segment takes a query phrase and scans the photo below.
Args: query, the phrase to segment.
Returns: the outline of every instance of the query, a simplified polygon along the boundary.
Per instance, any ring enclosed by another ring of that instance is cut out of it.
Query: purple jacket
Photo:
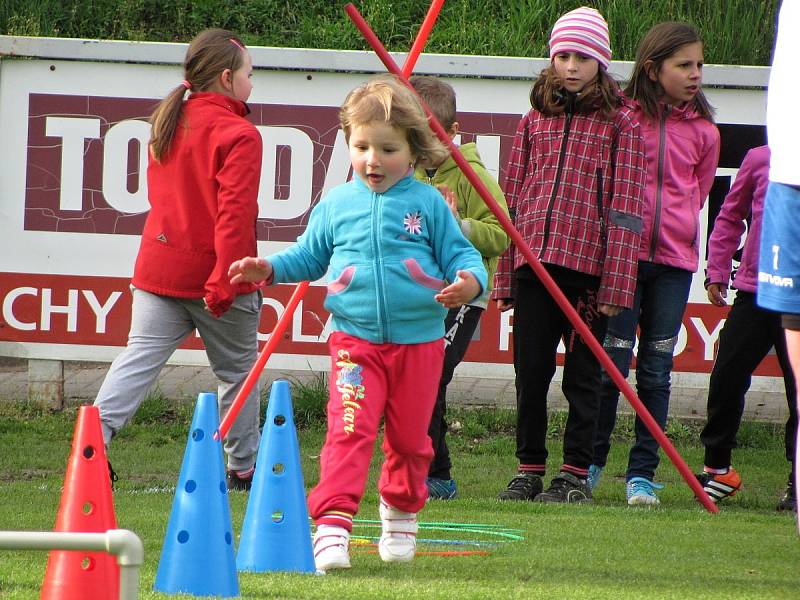
[[[749,229],[745,242],[740,265],[736,273],[732,286],[743,291],[755,293],[757,288],[757,277],[762,214],[768,182],[770,155],[769,147],[765,145],[751,149],[744,158],[734,182],[714,223],[713,231],[708,243],[708,260],[706,286],[712,283],[722,284],[728,287],[732,266],[732,257],[739,247],[742,235],[746,229],[745,219],[752,214]]]
[[[639,260],[653,262],[694,272],[698,269],[699,231],[699,214],[714,182],[720,147],[720,137],[716,126],[687,106],[682,108],[668,107],[662,104],[660,116],[654,121],[647,118],[636,101],[631,101],[641,125],[647,161],[647,179]]]

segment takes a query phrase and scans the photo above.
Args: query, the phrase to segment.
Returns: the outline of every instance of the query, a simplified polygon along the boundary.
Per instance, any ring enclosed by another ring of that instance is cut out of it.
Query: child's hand
[[[617,315],[622,312],[623,308],[619,306],[606,304],[598,304],[598,311],[602,314],[608,317],[613,317]]]
[[[726,306],[727,286],[720,283],[710,283],[706,289],[709,301],[716,306]]]
[[[458,271],[456,281],[443,289],[440,293],[434,298],[446,308],[456,308],[475,298],[480,293],[481,289],[480,285],[474,275],[469,271]]]
[[[497,299],[496,303],[497,307],[500,312],[505,312],[509,310],[514,308],[514,300],[511,298],[504,299]]]
[[[233,262],[229,268],[228,274],[232,284],[236,284],[250,282],[261,282],[271,278],[273,270],[269,262],[262,258],[256,257],[247,257]]]
[[[457,199],[455,193],[449,189],[447,185],[444,184],[436,186],[444,198],[450,209],[452,213],[457,220],[461,220],[458,212]]]

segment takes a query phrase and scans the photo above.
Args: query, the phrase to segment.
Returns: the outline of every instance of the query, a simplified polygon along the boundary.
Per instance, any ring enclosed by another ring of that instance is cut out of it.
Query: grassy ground
[[[780,426],[745,423],[735,461],[746,482],[743,490],[725,504],[719,515],[709,515],[697,504],[671,464],[663,463],[657,478],[666,485],[660,509],[630,509],[624,503],[624,467],[630,429],[629,420],[622,421],[606,473],[592,506],[547,506],[530,503],[503,503],[493,499],[514,472],[513,412],[502,410],[455,411],[451,418],[458,423],[452,442],[460,499],[430,502],[419,518],[425,523],[487,524],[483,533],[422,527],[420,539],[446,539],[458,545],[420,543],[420,551],[477,550],[489,552],[484,556],[418,556],[411,565],[384,565],[369,545],[353,545],[353,569],[321,577],[285,574],[240,574],[241,596],[248,598],[627,598],[797,598],[797,575],[800,564],[800,543],[792,516],[773,510],[787,476]],[[142,599],[165,597],[151,592],[191,418],[191,408],[155,398],[145,403],[133,423],[114,441],[109,454],[120,477],[114,496],[118,526],[136,531],[146,546],[140,587]],[[75,407],[54,415],[29,406],[0,404],[0,529],[51,530],[55,519],[75,420]],[[0,596],[1,600],[37,598],[47,558],[44,552],[3,552],[0,561]],[[323,436],[316,399],[296,394],[295,406],[308,424],[299,429],[300,450],[307,487],[315,484],[318,474],[317,459]],[[703,460],[695,423],[673,423],[668,431],[687,462],[696,470]],[[376,459],[359,519],[377,519],[375,482],[377,463]],[[248,495],[234,492],[230,497],[234,532],[240,532]],[[552,419],[551,472],[557,468],[563,414]],[[370,539],[377,530],[359,522],[353,534]],[[497,536],[498,527],[524,539]]]

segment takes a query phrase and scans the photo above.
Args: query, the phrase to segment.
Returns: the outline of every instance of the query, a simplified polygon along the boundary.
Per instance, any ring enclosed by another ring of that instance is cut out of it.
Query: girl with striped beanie
[[[530,93],[531,109],[519,122],[506,175],[506,197],[518,231],[599,342],[605,337],[607,319],[633,305],[646,171],[644,150],[639,125],[623,102],[619,87],[607,71],[612,56],[607,25],[600,12],[584,6],[563,15],[553,26],[550,42],[551,64],[540,73]],[[513,243],[499,261],[492,296],[501,312],[514,308],[514,358],[517,398],[517,446],[518,472],[498,497],[506,500],[572,503],[592,501],[587,481],[599,407],[602,367],[587,344],[580,337]],[[557,349],[562,339],[564,343],[562,389],[569,404],[562,465],[546,491],[543,482],[548,454],[546,446],[548,389],[556,368]]]

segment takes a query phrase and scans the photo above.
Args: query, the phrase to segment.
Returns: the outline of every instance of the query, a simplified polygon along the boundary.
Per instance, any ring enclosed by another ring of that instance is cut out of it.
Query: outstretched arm
[[[233,262],[230,266],[228,271],[228,275],[232,284],[251,282],[262,282],[272,280],[273,268],[266,259],[258,257],[247,257]]]

